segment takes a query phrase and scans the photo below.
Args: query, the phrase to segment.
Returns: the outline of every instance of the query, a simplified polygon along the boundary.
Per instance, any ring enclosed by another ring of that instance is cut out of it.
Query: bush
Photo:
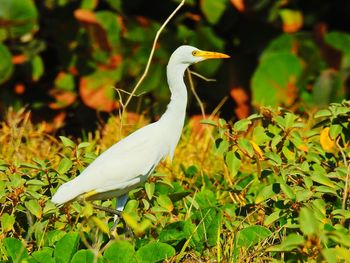
[[[94,262],[96,258],[100,262],[158,262],[164,260],[177,261],[188,259],[210,261],[258,260],[269,261],[273,259],[290,262],[311,260],[333,262],[340,260],[348,261],[350,245],[349,232],[349,136],[350,101],[345,101],[340,104],[332,104],[327,108],[309,116],[301,116],[282,109],[262,108],[260,112],[231,125],[222,119],[215,121],[205,120],[208,129],[199,134],[187,128],[177,151],[174,164],[164,163],[159,166],[156,173],[141,187],[129,193],[130,198],[122,215],[127,227],[120,223],[114,233],[108,230],[113,224],[113,217],[104,211],[94,210],[91,204],[74,202],[58,209],[49,200],[59,185],[80,173],[82,169],[96,157],[98,135],[87,142],[75,142],[66,137],[61,137],[61,141],[52,143],[52,150],[45,157],[29,160],[3,159],[0,164],[1,234],[1,260],[17,262],[24,260],[31,262]],[[8,140],[8,136],[16,136],[20,139],[27,138],[32,129],[43,139],[47,135],[37,133],[35,127],[24,129],[20,136],[16,133],[0,136],[1,140]],[[116,205],[114,199],[95,203],[107,207]],[[135,234],[134,238],[130,238],[128,227]],[[25,149],[31,144],[22,144]],[[2,132],[7,129],[3,123]],[[1,152],[9,149],[1,147]],[[27,158],[39,155],[35,153]]]
[[[281,2],[267,1],[261,3],[249,1],[207,0],[200,1],[189,0],[162,34],[149,74],[137,93],[148,93],[129,108],[136,111],[141,104],[143,109],[151,107],[157,117],[168,102],[168,92],[164,68],[171,53],[176,47],[184,43],[194,45],[200,48],[227,52],[234,58],[221,66],[222,61],[214,61],[196,65],[196,70],[208,77],[219,75],[226,80],[212,93],[200,88],[199,93],[208,103],[208,111],[213,110],[226,94],[230,99],[223,105],[222,112],[232,119],[232,107],[237,107],[236,113],[240,118],[249,116],[250,90],[253,105],[282,105],[292,107],[300,100],[323,107],[331,102],[339,102],[347,96],[347,84],[349,77],[349,47],[350,37],[341,19],[349,16],[347,4],[294,1]],[[159,1],[158,8],[140,1],[131,4],[127,1],[55,0],[38,1],[28,0],[0,0],[0,85],[0,98],[3,110],[12,105],[17,109],[28,104],[35,114],[61,124],[67,122],[72,125],[92,129],[86,124],[93,123],[90,116],[96,117],[94,111],[111,112],[120,108],[121,101],[114,88],[130,91],[144,70],[155,34],[164,20],[176,6],[178,1]],[[331,13],[340,16],[329,19],[325,10]],[[190,107],[191,113],[196,113],[199,109]],[[202,87],[206,84],[197,80]]]

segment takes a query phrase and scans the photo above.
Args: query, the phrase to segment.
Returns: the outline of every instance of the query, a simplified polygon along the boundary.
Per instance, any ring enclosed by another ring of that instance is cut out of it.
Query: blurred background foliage
[[[149,74],[137,92],[143,95],[134,99],[128,110],[147,114],[153,121],[162,113],[169,99],[164,68],[171,53],[179,44],[190,44],[200,48],[225,52],[233,57],[228,61],[213,61],[195,66],[195,70],[207,77],[214,77],[220,81],[214,83],[195,78],[199,93],[209,114],[226,98],[220,110],[221,116],[227,119],[247,117],[253,110],[253,106],[268,105],[272,106],[281,105],[291,109],[313,106],[319,107],[349,97],[350,37],[350,1],[332,1],[264,0],[260,1],[246,0],[187,0],[184,6],[162,34]],[[0,0],[0,110],[3,116],[9,106],[19,109],[25,107],[30,108],[34,120],[47,120],[46,131],[63,127],[71,133],[94,129],[97,118],[103,120],[120,109],[120,98],[115,89],[130,91],[144,70],[154,37],[161,24],[178,4],[179,0],[126,1],[120,0]],[[190,98],[189,115],[199,114],[200,110],[194,99]],[[120,93],[125,100],[126,94]]]

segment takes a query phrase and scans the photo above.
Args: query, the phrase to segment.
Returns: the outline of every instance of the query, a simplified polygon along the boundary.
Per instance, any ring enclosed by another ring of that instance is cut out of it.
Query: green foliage
[[[113,224],[113,216],[104,211],[96,210],[87,202],[83,204],[75,201],[61,208],[55,207],[50,201],[51,196],[62,183],[78,175],[97,155],[96,145],[104,145],[97,137],[86,142],[76,141],[64,136],[50,145],[54,151],[41,158],[22,161],[19,154],[17,160],[9,159],[0,161],[0,197],[3,207],[1,218],[1,260],[19,262],[25,260],[29,262],[160,262],[165,260],[178,261],[188,259],[208,261],[254,261],[259,257],[289,262],[314,260],[334,262],[349,260],[350,240],[349,236],[350,204],[348,188],[349,176],[350,102],[344,101],[338,104],[332,104],[314,114],[300,116],[283,109],[262,108],[259,112],[233,125],[220,118],[217,122],[207,121],[212,129],[206,132],[199,143],[195,134],[185,135],[177,151],[173,166],[164,162],[146,183],[129,193],[129,200],[122,215],[127,227],[120,222],[113,233],[109,229]],[[115,200],[94,201],[104,207],[115,207]],[[201,142],[209,142],[213,136],[215,140],[211,147]],[[129,231],[134,232],[134,237],[130,237]],[[1,151],[9,151],[5,146]],[[189,160],[188,155],[196,156]]]

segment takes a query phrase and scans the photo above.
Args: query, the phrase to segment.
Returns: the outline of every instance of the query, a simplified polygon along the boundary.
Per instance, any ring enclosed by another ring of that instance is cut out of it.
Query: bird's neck
[[[164,154],[169,156],[171,161],[172,160],[176,146],[181,136],[182,131],[186,114],[187,98],[187,92],[185,84],[183,79],[185,71],[187,67],[186,65],[181,65],[169,63],[167,67],[167,74],[168,82],[171,93],[171,98],[166,111],[162,116],[158,122],[161,126],[162,125],[167,128],[162,136],[168,146],[167,150]]]
[[[168,104],[166,112],[163,115],[161,119],[166,119],[170,121],[174,121],[177,123],[181,123],[181,129],[182,129],[186,113],[187,99],[187,91],[186,86],[184,82],[184,73],[188,65],[183,64],[179,64],[175,65],[169,63],[167,67],[167,75],[168,83],[171,94],[170,103]]]

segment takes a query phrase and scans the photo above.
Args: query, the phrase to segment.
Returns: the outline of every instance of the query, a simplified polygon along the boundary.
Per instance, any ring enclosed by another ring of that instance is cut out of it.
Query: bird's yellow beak
[[[197,57],[201,57],[205,59],[213,59],[226,58],[230,58],[230,56],[223,53],[207,51],[197,51],[192,54]]]

